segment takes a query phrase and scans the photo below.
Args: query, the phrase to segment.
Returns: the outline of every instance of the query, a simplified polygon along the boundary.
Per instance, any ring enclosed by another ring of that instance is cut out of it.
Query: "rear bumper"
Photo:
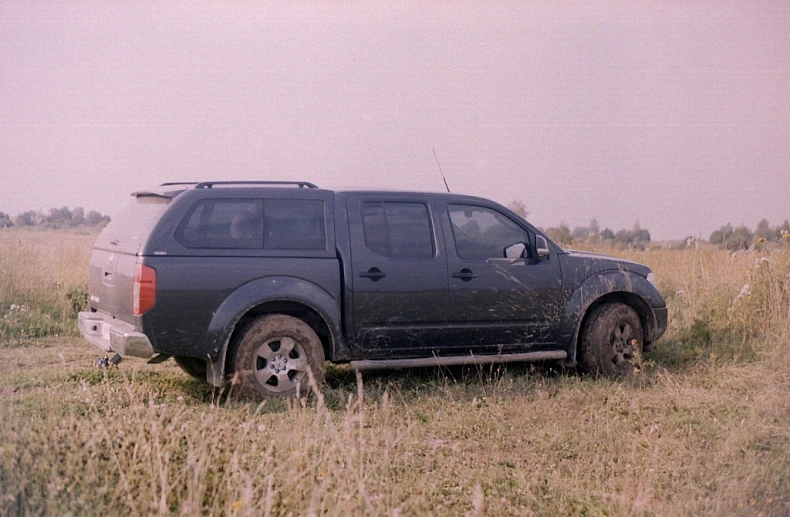
[[[149,358],[155,354],[149,339],[146,335],[135,330],[134,326],[101,313],[85,312],[79,312],[78,321],[80,331],[86,340],[107,353],[117,353],[122,356]]]

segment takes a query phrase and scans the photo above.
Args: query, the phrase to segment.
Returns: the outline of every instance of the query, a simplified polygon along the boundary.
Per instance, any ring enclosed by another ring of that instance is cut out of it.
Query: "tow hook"
[[[109,358],[105,355],[103,358],[99,358],[94,361],[94,367],[98,368],[103,369],[109,368],[110,366],[119,364],[123,359],[121,355],[116,353],[113,357]]]

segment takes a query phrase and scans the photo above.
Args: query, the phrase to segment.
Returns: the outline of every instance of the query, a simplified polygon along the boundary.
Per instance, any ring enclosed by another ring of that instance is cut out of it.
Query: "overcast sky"
[[[602,227],[630,228],[636,219],[657,239],[704,236],[727,222],[754,227],[763,216],[775,225],[790,217],[790,5],[789,1],[575,2],[385,2],[360,5],[277,2],[20,2],[0,0],[0,211],[11,213],[68,205],[114,214],[133,191],[166,181],[237,179],[308,180],[327,187],[375,187],[440,190],[444,188],[432,149],[436,150],[451,190],[507,202],[522,200],[538,226],[585,225],[595,216]]]

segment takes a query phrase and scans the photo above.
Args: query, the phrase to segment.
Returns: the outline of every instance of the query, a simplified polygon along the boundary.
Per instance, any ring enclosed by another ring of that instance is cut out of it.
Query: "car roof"
[[[219,189],[233,191],[251,191],[275,189],[280,190],[309,191],[318,191],[331,192],[335,194],[390,195],[399,197],[403,196],[426,195],[441,197],[451,197],[455,199],[465,199],[469,201],[492,201],[476,196],[447,192],[423,190],[413,190],[382,188],[358,187],[351,187],[321,188],[309,182],[303,181],[259,181],[211,181],[189,182],[172,182],[164,183],[155,188],[131,193],[135,196],[153,196],[173,198],[179,194],[188,190],[212,190]]]

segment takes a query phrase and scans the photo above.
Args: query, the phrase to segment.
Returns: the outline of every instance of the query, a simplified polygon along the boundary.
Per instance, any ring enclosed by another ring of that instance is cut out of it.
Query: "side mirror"
[[[504,248],[504,257],[508,259],[513,260],[521,259],[526,257],[527,246],[523,243],[516,243],[511,245]]]
[[[547,240],[542,236],[538,235],[536,236],[537,260],[543,260],[548,259],[550,254]]]

